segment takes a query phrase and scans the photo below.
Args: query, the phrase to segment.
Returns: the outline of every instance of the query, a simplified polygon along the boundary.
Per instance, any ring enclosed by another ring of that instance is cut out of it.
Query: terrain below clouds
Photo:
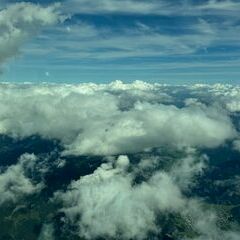
[[[233,240],[238,239],[240,232],[240,183],[239,179],[240,169],[239,126],[240,114],[240,87],[222,84],[177,86],[145,83],[139,80],[127,85],[119,80],[108,84],[78,84],[74,85],[54,84],[0,84],[0,178],[1,194],[0,207],[1,239],[80,239],[220,239]]]

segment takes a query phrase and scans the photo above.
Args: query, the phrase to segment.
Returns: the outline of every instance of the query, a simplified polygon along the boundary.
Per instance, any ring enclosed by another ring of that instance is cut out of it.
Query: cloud
[[[6,203],[12,202],[16,202],[23,196],[35,193],[41,190],[43,186],[43,184],[41,183],[35,184],[31,179],[27,177],[26,172],[26,171],[34,165],[37,159],[37,157],[33,154],[23,154],[19,159],[18,163],[14,165],[10,166],[5,170],[0,171],[0,196],[1,194],[0,202],[0,206]]]
[[[92,60],[97,59],[113,59],[131,57],[153,57],[162,56],[192,54],[211,45],[214,41],[216,37],[215,27],[214,27],[206,21],[198,20],[187,27],[179,26],[175,26],[178,31],[180,27],[183,30],[181,34],[171,34],[161,31],[161,26],[157,27],[153,27],[143,23],[133,23],[129,26],[118,29],[106,25],[102,27],[97,27],[90,23],[86,22],[82,22],[70,25],[70,28],[57,28],[50,34],[51,36],[50,41],[47,37],[44,41],[44,44],[51,44],[53,50],[52,53],[55,54],[57,59],[70,59],[75,60],[88,59]],[[32,47],[29,47],[28,52],[34,54],[40,47],[36,42]],[[57,39],[53,41],[52,39],[57,37]]]
[[[156,173],[148,181],[136,186],[132,186],[133,182],[133,175],[127,172],[129,161],[126,156],[119,156],[114,167],[112,163],[103,164],[91,175],[85,176],[78,180],[71,183],[69,190],[65,193],[56,193],[55,197],[64,201],[65,212],[72,223],[77,223],[79,227],[79,234],[86,239],[94,239],[98,237],[114,238],[118,236],[122,239],[145,239],[150,231],[155,233],[161,230],[155,225],[156,216],[154,212],[166,210],[173,211],[184,206],[184,201],[179,190],[174,184],[169,176],[163,172]],[[77,219],[80,214],[82,220],[78,221]]]
[[[118,80],[108,84],[14,84],[4,83],[0,84],[0,134],[19,139],[34,135],[58,141],[62,145],[47,153],[37,155],[24,154],[15,165],[1,169],[0,182],[1,205],[10,202],[15,203],[24,196],[41,191],[38,197],[43,200],[51,198],[49,205],[57,211],[46,216],[39,239],[49,238],[61,235],[68,236],[68,231],[71,231],[70,235],[86,239],[148,239],[150,235],[160,239],[167,234],[173,238],[201,240],[218,239],[219,235],[225,240],[236,240],[239,233],[230,220],[232,208],[224,205],[230,197],[239,198],[239,177],[228,176],[229,171],[220,169],[222,165],[214,158],[219,155],[218,151],[230,146],[237,146],[239,139],[238,126],[236,122],[237,112],[230,111],[227,104],[238,92],[238,86],[218,84],[214,85],[202,85],[174,86],[138,81],[126,84]],[[217,191],[227,187],[224,193],[227,199],[215,196],[214,205],[210,193],[212,186]],[[213,148],[208,152],[205,148]],[[209,152],[209,157],[204,153]]]
[[[36,41],[26,47],[27,58],[28,57],[41,59],[40,56],[50,55],[47,60],[52,63],[54,62],[54,66],[61,70],[63,66],[69,70],[81,68],[83,73],[90,68],[100,71],[104,66],[110,73],[112,68],[119,66],[125,70],[131,71],[136,74],[137,70],[141,70],[153,71],[153,68],[165,76],[183,74],[183,70],[188,72],[190,67],[195,69],[191,71],[193,77],[196,72],[196,68],[203,74],[212,74],[219,75],[219,71],[228,71],[233,74],[232,68],[238,66],[239,62],[234,58],[238,53],[232,49],[238,48],[239,30],[235,20],[220,18],[216,21],[200,16],[193,19],[185,17],[179,17],[179,21],[174,21],[170,28],[159,16],[159,26],[153,20],[148,21],[143,17],[139,17],[130,18],[127,25],[124,20],[121,25],[117,24],[112,24],[109,19],[104,20],[104,24],[99,25],[93,20],[83,18],[79,19],[77,15],[74,21],[67,23],[69,27],[64,27],[55,28],[50,32],[40,41]],[[150,61],[139,61],[139,58],[150,58],[155,58]],[[35,65],[36,68],[43,64],[40,60]],[[164,56],[168,61],[162,61],[158,58]],[[46,45],[51,46],[47,49],[42,49],[42,45]],[[24,64],[23,67],[27,68],[30,65]],[[178,69],[178,74],[174,71],[171,69]],[[208,56],[212,57],[216,60],[212,61]],[[189,56],[195,56],[190,59]],[[113,60],[122,60],[120,61],[111,61]],[[129,62],[125,60],[129,58]]]
[[[239,2],[235,1],[227,0],[222,1],[214,0],[210,0],[205,4],[203,4],[197,7],[200,9],[205,10],[218,10],[231,11],[235,11],[237,7],[238,9],[240,6]]]
[[[199,2],[197,3],[194,1],[174,1],[170,2],[166,0],[155,0],[149,1],[145,0],[141,1],[133,0],[125,0],[121,1],[113,0],[103,0],[100,5],[98,1],[76,0],[67,0],[65,6],[66,9],[76,13],[100,14],[104,14],[108,13],[113,14],[129,14],[152,15],[191,15],[202,15],[211,13],[212,14],[219,14],[219,10],[220,11],[236,13],[240,5],[237,1],[226,0],[220,1],[212,0]]]
[[[86,0],[68,0],[66,3],[66,8],[72,11],[84,13],[91,13],[95,14],[100,13],[118,13],[139,14],[152,14],[157,12],[165,8],[163,7],[168,6],[171,4],[168,4],[164,1],[145,1],[125,0],[121,1],[113,0],[103,0],[100,4],[98,1],[94,1],[90,2]],[[164,10],[161,11],[164,12]]]
[[[93,124],[91,130],[79,135],[74,142],[67,147],[70,151],[70,152],[82,154],[89,154],[95,151],[95,154],[107,154],[132,153],[145,150],[149,148],[158,147],[163,145],[184,146],[215,147],[221,144],[223,139],[231,138],[234,134],[229,124],[228,126],[227,119],[219,121],[210,113],[215,110],[206,110],[210,112],[207,113],[198,108],[191,108],[179,109],[173,106],[155,105],[146,104],[136,104],[132,110],[127,113],[123,113],[109,121],[109,125]]]
[[[240,140],[235,140],[233,143],[233,149],[240,152]]]
[[[66,215],[64,222],[77,227],[77,234],[85,239],[95,239],[99,238],[114,239],[147,239],[150,233],[161,238],[164,230],[163,227],[167,223],[172,230],[171,235],[174,239],[174,234],[179,234],[178,229],[174,228],[174,222],[168,222],[168,217],[171,213],[178,217],[182,224],[188,224],[188,232],[182,233],[182,239],[188,239],[187,236],[191,232],[194,239],[211,239],[216,238],[221,235],[224,239],[235,240],[238,232],[224,231],[218,226],[218,215],[214,210],[201,203],[198,199],[184,196],[183,191],[190,187],[188,184],[194,181],[194,177],[202,172],[201,164],[204,158],[198,156],[192,149],[187,154],[185,158],[175,160],[170,170],[162,169],[154,169],[156,163],[153,158],[142,159],[139,164],[132,164],[127,156],[120,156],[114,159],[110,159],[91,174],[82,177],[78,180],[72,182],[66,191],[59,191],[55,193],[54,201],[62,202],[63,206],[62,210]],[[134,182],[136,177],[141,171],[150,173],[145,180],[139,183]],[[159,156],[158,165],[161,160],[161,156]],[[142,163],[147,160],[147,164]],[[152,170],[149,169],[152,165]]]
[[[228,84],[222,84],[218,83],[220,84],[208,85],[197,85],[196,84],[195,89],[199,88],[201,93],[202,92],[204,92],[200,89],[206,89],[208,93],[206,94],[210,95],[214,95],[212,97],[216,99],[216,101],[220,103],[230,112],[234,114],[240,112],[240,88],[237,84],[236,86]]]
[[[25,137],[37,134],[45,138],[56,139],[60,140],[65,149],[64,154],[85,155],[106,155],[141,152],[146,150],[163,146],[182,147],[206,147],[213,148],[219,146],[229,139],[233,139],[236,135],[236,131],[226,111],[220,107],[200,105],[192,105],[180,108],[169,102],[171,98],[159,85],[152,85],[141,82],[125,85],[118,82],[113,84],[51,85],[0,85],[0,133],[18,137]]]
[[[4,8],[0,10],[0,33],[1,31],[0,40],[0,64],[2,64],[8,59],[17,55],[21,46],[30,38],[38,33],[42,28],[53,25],[64,20],[66,18],[60,14],[59,8],[60,4],[55,4],[45,7],[35,4],[23,2],[8,5]]]

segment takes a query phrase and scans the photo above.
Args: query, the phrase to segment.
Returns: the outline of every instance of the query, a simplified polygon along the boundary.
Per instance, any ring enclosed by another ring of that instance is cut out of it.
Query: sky
[[[234,0],[103,0],[65,0],[56,2],[52,0],[28,1],[0,0],[0,81],[15,82],[38,82],[75,83],[89,82],[104,83],[119,80],[130,82],[137,80],[174,84],[203,83],[223,83],[238,84],[240,77],[240,1]]]

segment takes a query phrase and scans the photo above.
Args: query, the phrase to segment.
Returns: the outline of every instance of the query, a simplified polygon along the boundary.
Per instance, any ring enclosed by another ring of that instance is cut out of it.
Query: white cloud
[[[135,238],[144,240],[149,232],[160,232],[155,223],[156,217],[155,212],[168,210],[173,212],[177,209],[183,207],[184,201],[179,190],[174,184],[169,175],[163,172],[159,172],[153,175],[148,181],[136,186],[132,186],[134,176],[126,172],[127,162],[127,158],[123,156],[119,156],[113,168],[113,163],[102,164],[92,175],[84,176],[80,180],[72,182],[67,193],[56,193],[55,197],[62,200],[66,207],[64,210],[71,222],[78,224],[80,235],[88,239],[93,239],[97,237],[108,237],[113,238],[119,235],[123,239],[130,239]],[[77,216],[81,214],[81,219],[78,223]]]
[[[173,179],[177,182],[179,187],[183,190],[187,190],[196,184],[197,183],[193,180],[193,176],[196,175],[202,174],[205,168],[206,170],[207,166],[207,163],[208,157],[204,155],[200,157],[196,157],[197,153],[196,155],[195,149],[188,149],[188,156],[173,164],[170,173],[173,177]]]
[[[24,53],[26,53],[26,58],[18,62],[18,66],[23,63],[23,68],[40,68],[39,64],[45,64],[40,60],[48,54],[47,63],[54,62],[54,67],[62,70],[62,64],[63,58],[65,66],[71,69],[102,68],[103,64],[98,61],[101,60],[108,64],[103,66],[109,68],[119,66],[133,70],[139,69],[140,63],[134,59],[136,57],[154,57],[167,56],[171,55],[176,57],[167,62],[155,61],[153,66],[153,62],[145,61],[142,67],[158,71],[162,73],[161,77],[172,75],[176,75],[175,71],[167,71],[168,69],[182,69],[183,62],[177,58],[184,56],[186,57],[194,55],[194,58],[186,59],[187,63],[187,69],[194,64],[202,74],[212,74],[219,76],[219,72],[215,67],[225,66],[219,71],[223,72],[230,71],[229,67],[238,66],[239,64],[233,55],[237,55],[236,51],[221,50],[222,46],[228,47],[239,46],[239,27],[236,20],[233,16],[238,16],[239,3],[235,1],[211,1],[198,4],[192,4],[192,1],[177,1],[179,3],[166,1],[140,1],[126,0],[122,1],[110,0],[96,1],[76,0],[72,0],[62,3],[62,11],[68,9],[72,13],[97,13],[108,13],[113,14],[117,13],[142,14],[165,14],[173,16],[183,15],[183,18],[190,15],[194,15],[195,19],[181,25],[177,24],[167,29],[171,34],[163,31],[162,26],[165,30],[166,25],[152,26],[148,26],[146,22],[137,21],[134,26],[134,20],[127,26],[122,26],[118,30],[118,24],[114,26],[105,24],[100,27],[91,25],[87,22],[68,22],[69,26],[56,28],[53,28],[38,41],[34,41],[24,46]],[[13,35],[13,31],[12,35],[8,34],[1,40],[7,48],[0,46],[0,62],[11,56],[15,56],[19,48],[20,44],[18,34]],[[131,64],[123,62],[125,61],[114,63],[110,59],[133,58]],[[21,39],[25,39],[25,36],[30,34],[23,29],[19,29],[15,24],[16,31],[21,32]],[[210,20],[205,15],[210,15],[215,14],[219,16],[217,21]],[[222,61],[209,61],[205,59],[207,54]],[[208,52],[206,51],[213,46],[220,51]],[[202,68],[207,67],[208,71],[203,73]],[[197,73],[195,68],[191,74]],[[184,74],[179,70],[178,74]],[[172,34],[176,31],[179,34]],[[46,49],[41,46],[48,46]],[[230,75],[234,75],[232,70]],[[41,66],[45,69],[47,66]],[[85,64],[90,62],[93,64]]]
[[[53,54],[57,54],[56,58],[73,59],[73,60],[82,59],[106,59],[115,58],[151,56],[165,56],[171,54],[193,54],[198,50],[210,46],[216,37],[215,27],[205,21],[199,20],[190,26],[187,34],[170,35],[166,33],[162,33],[158,27],[154,28],[154,27],[138,23],[134,26],[117,31],[107,26],[99,28],[90,24],[82,22],[72,25],[70,31],[65,28],[56,28],[51,35],[51,39],[45,39],[44,44],[51,44],[53,50]],[[41,47],[36,43],[31,47],[29,47],[28,52],[33,54]],[[53,41],[52,39],[57,37],[57,39]]]
[[[54,237],[54,228],[52,224],[44,224],[42,227],[40,234],[38,238],[38,240],[52,240],[56,239]]]
[[[155,0],[149,1],[145,0],[141,1],[133,0],[124,0],[120,1],[116,0],[102,0],[100,4],[97,0],[90,1],[85,0],[67,0],[65,6],[66,10],[76,13],[107,14],[105,13],[117,14],[131,14],[154,15],[202,15],[210,13],[213,14],[219,14],[219,11],[224,11],[225,13],[230,15],[229,11],[232,13],[237,13],[237,10],[240,6],[240,4],[236,1],[226,0],[220,1],[212,0],[195,3],[192,1],[176,1],[172,2],[165,0]]]
[[[27,169],[31,168],[35,163],[37,159],[37,157],[33,154],[23,154],[19,159],[18,163],[16,165],[12,165],[8,167],[5,171],[0,172],[0,196],[1,194],[0,202],[0,206],[5,203],[12,202],[16,202],[20,198],[26,195],[32,194],[37,192],[40,191],[43,186],[42,183],[36,184],[30,179],[27,177],[25,173]]]
[[[235,1],[227,0],[220,1],[216,0],[210,0],[206,2],[208,3],[198,6],[199,9],[206,10],[217,10],[232,11],[236,11],[240,6],[239,2]]]
[[[228,84],[215,84],[213,85],[196,85],[195,88],[203,89],[205,88],[206,89],[208,93],[206,94],[210,95],[212,94],[213,95],[212,97],[216,98],[216,101],[224,105],[227,110],[232,113],[235,113],[240,112],[240,88],[237,84],[236,86]]]
[[[31,37],[37,34],[42,28],[58,23],[59,21],[63,21],[65,17],[62,16],[59,11],[59,4],[51,5],[47,7],[43,7],[40,5],[23,2],[19,3],[11,4],[0,10],[0,33],[1,31],[0,40],[0,64],[5,62],[8,58],[13,57],[18,54],[20,48],[24,43],[27,40]]]
[[[107,154],[132,153],[142,151],[147,149],[164,145],[170,145],[179,147],[184,146],[215,147],[221,144],[223,140],[234,136],[234,132],[227,118],[217,119],[217,117],[221,118],[219,113],[214,109],[188,108],[179,109],[173,106],[158,105],[154,105],[146,103],[138,103],[128,112],[118,112],[110,119],[103,119],[103,125],[99,122],[91,124],[91,130],[85,131],[76,138],[74,142],[67,146],[67,149],[76,154],[89,154],[94,153],[103,155]]]
[[[178,164],[172,166],[171,171],[157,170],[153,171],[147,179],[140,183],[135,184],[134,179],[138,172],[146,171],[146,165],[141,162],[138,165],[134,164],[131,169],[131,164],[126,156],[121,156],[101,165],[94,173],[83,177],[76,181],[72,181],[66,192],[56,192],[54,200],[57,200],[63,203],[63,210],[67,217],[65,221],[78,227],[77,231],[78,235],[87,239],[95,239],[101,237],[105,238],[132,239],[147,239],[148,233],[161,234],[161,222],[157,221],[157,217],[161,217],[166,216],[170,213],[176,214],[181,218],[181,222],[187,222],[188,226],[188,231],[192,231],[196,233],[197,239],[217,239],[219,235],[226,239],[233,240],[237,233],[221,230],[218,226],[218,215],[213,209],[203,204],[199,200],[183,196],[182,191],[188,188],[195,175],[201,173],[202,169],[202,157],[198,157],[192,149],[186,158],[176,160]],[[154,158],[141,160],[148,162],[148,167],[155,164]],[[186,235],[182,239],[188,239]]]
[[[199,156],[200,147],[215,148],[222,144],[227,140],[232,140],[232,145],[237,144],[238,134],[230,118],[232,114],[226,105],[230,96],[235,97],[234,93],[238,92],[238,87],[219,84],[215,85],[173,86],[147,83],[139,81],[127,84],[120,81],[107,84],[42,84],[38,85],[30,84],[0,84],[0,134],[5,134],[18,138],[22,138],[36,134],[48,138],[60,140],[64,148],[63,154],[90,155],[103,155],[105,162],[92,173],[70,183],[66,190],[56,192],[54,200],[59,200],[66,215],[64,219],[65,224],[73,224],[78,229],[77,234],[88,239],[93,239],[99,237],[126,239],[146,239],[149,232],[161,235],[162,226],[159,218],[167,219],[169,213],[180,218],[181,222],[188,225],[190,229],[198,234],[196,240],[209,239],[216,239],[221,235],[224,239],[235,240],[238,233],[223,230],[219,225],[218,209],[197,198],[189,197],[198,177],[208,166],[208,157],[204,155]],[[25,169],[33,169],[44,180],[44,174],[52,167],[63,167],[67,160],[58,159],[50,163],[48,158],[37,160],[35,155],[24,155],[23,159],[33,159],[33,161],[21,160],[15,165],[8,167],[0,176],[0,185],[4,201],[15,201],[22,196],[39,191],[44,186],[28,178]],[[42,230],[41,237],[52,236],[53,230],[52,225],[45,224]],[[237,180],[233,188],[238,191]],[[125,156],[126,153],[140,154]],[[162,151],[167,152],[166,156],[161,155]],[[152,152],[151,148],[159,148]],[[14,187],[9,188],[10,182]],[[107,156],[116,154],[121,156]]]
[[[173,105],[164,105],[164,100],[170,100],[160,85],[146,84],[139,82],[133,84],[125,85],[118,83],[101,85],[93,84],[67,85],[0,85],[0,133],[20,137],[24,137],[36,134],[46,138],[59,139],[65,147],[65,154],[88,155],[105,155],[140,152],[156,147],[164,146],[183,147],[187,146],[198,147],[216,147],[222,144],[225,140],[234,138],[236,133],[230,119],[225,111],[218,107],[201,105],[179,108]]]

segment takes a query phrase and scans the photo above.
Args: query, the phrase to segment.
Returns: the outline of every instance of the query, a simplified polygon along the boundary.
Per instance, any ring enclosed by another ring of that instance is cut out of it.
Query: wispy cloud
[[[138,21],[132,29],[124,29],[117,33],[114,29],[108,28],[97,28],[93,25],[85,23],[81,23],[77,25],[73,25],[65,28],[57,28],[52,34],[50,33],[51,38],[42,39],[42,40],[39,44],[45,43],[53,47],[53,51],[57,52],[58,58],[75,59],[99,59],[139,57],[148,57],[172,55],[192,54],[199,50],[209,47],[216,37],[216,33],[214,28],[204,20],[200,20],[188,28],[188,32],[185,34],[172,35],[160,32],[156,29]],[[34,49],[41,49],[37,42],[34,43],[32,51],[34,52]]]
[[[178,69],[179,76],[183,74],[183,65],[190,64],[185,69],[186,75],[195,72],[197,67],[198,73],[206,76],[206,72],[200,68],[205,65],[210,75],[217,72],[216,67],[226,64],[225,74],[227,78],[230,71],[235,75],[238,66],[240,29],[239,22],[240,18],[238,13],[240,6],[238,1],[164,1],[144,1],[126,0],[122,1],[110,0],[97,1],[75,0],[62,1],[60,8],[62,12],[73,17],[60,26],[50,27],[50,23],[45,21],[49,18],[36,22],[41,11],[47,11],[56,17],[53,24],[60,20],[59,10],[56,5],[44,6],[26,3],[9,5],[5,5],[5,9],[0,14],[6,14],[7,9],[23,5],[27,8],[41,9],[32,19],[32,27],[29,28],[30,23],[26,24],[19,16],[22,10],[15,15],[19,18],[14,21],[10,20],[6,28],[6,20],[0,28],[4,29],[5,34],[0,37],[0,61],[4,61],[10,57],[15,56],[26,39],[35,34],[35,29],[41,30],[44,24],[47,28],[38,36],[23,46],[24,57],[13,64],[14,68],[27,67],[38,68],[45,72],[49,68],[61,70],[60,66],[64,66],[68,69],[76,69],[75,79],[81,72],[77,69],[94,69],[99,70],[120,69],[128,69],[136,73],[138,65],[149,71],[147,75],[156,75],[156,79],[161,78],[155,73],[162,69],[168,76],[173,72],[165,72],[170,69]],[[121,76],[112,76],[111,81]],[[13,25],[10,32],[9,24]],[[16,20],[22,24],[16,25]],[[223,72],[222,68],[218,71]]]
[[[145,1],[125,0],[121,1],[113,0],[104,0],[100,2],[98,1],[77,0],[69,0],[67,1],[66,2],[66,9],[72,11],[70,12],[79,13],[89,13],[94,14],[113,13],[117,13],[140,14],[153,14],[159,12],[164,12],[172,5],[164,1]]]
[[[127,0],[120,1],[116,0],[104,0],[100,2],[95,0],[90,2],[86,0],[67,0],[65,9],[73,13],[96,14],[125,14],[160,15],[197,15],[214,14],[218,15],[221,11],[230,16],[232,12],[235,17],[240,6],[239,2],[235,1],[227,0],[222,1],[214,0],[209,0],[200,2],[190,1],[178,1],[156,0],[151,1],[143,0],[145,1]]]
[[[102,85],[85,84],[75,86],[47,85],[35,86],[29,85],[21,86],[2,85],[0,89],[0,133],[21,137],[25,137],[37,134],[45,138],[59,139],[65,147],[64,154],[109,155],[123,153],[135,153],[142,150],[166,145],[179,147],[190,146],[215,147],[222,144],[225,140],[234,138],[236,133],[227,114],[220,109],[213,106],[187,106],[183,108],[160,104],[155,104],[151,101],[164,102],[169,100],[168,95],[161,94],[161,87],[141,82],[125,85],[120,82],[116,82],[112,84]],[[125,92],[125,88],[135,89],[135,92]],[[117,95],[114,90],[120,90]],[[132,99],[132,103],[128,103],[129,99]],[[63,127],[65,131],[61,131]]]

